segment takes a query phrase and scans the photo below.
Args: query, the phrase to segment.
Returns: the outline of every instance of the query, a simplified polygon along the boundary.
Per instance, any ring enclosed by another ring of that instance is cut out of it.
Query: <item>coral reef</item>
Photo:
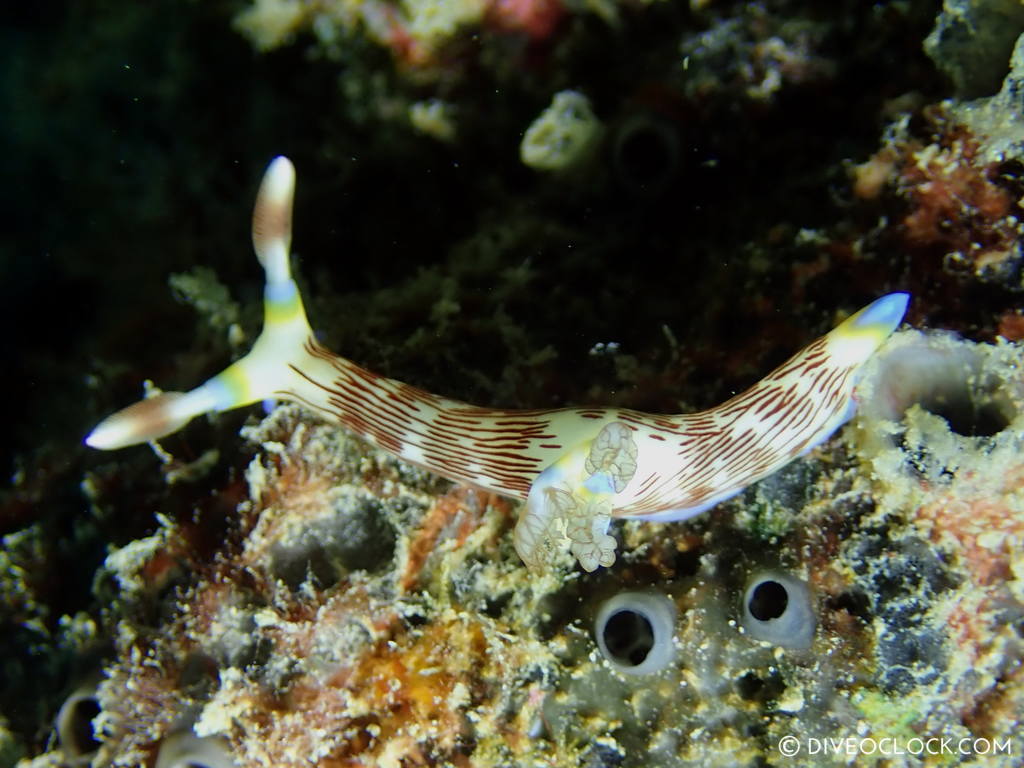
[[[859,392],[866,403],[843,440],[679,533],[667,524],[627,522],[617,532],[632,550],[612,568],[589,576],[563,569],[541,578],[520,567],[511,545],[512,507],[495,495],[451,487],[285,405],[244,433],[257,450],[246,471],[244,499],[225,539],[200,558],[187,531],[166,527],[148,543],[110,555],[105,569],[122,587],[110,615],[119,616],[115,655],[99,688],[96,738],[104,764],[143,765],[186,721],[200,738],[223,738],[238,766],[452,765],[724,765],[777,759],[776,746],[789,736],[809,742],[838,734],[900,739],[953,737],[1000,745],[1008,766],[1023,747],[1013,713],[1019,711],[1024,597],[1020,590],[1024,469],[1020,462],[1024,417],[1023,351],[1013,344],[984,345],[910,331],[898,334],[867,374]],[[785,530],[769,527],[746,511],[765,504],[786,506],[793,523]],[[166,591],[168,559],[188,568],[177,589]],[[767,583],[785,590],[787,599],[757,594]],[[795,765],[832,764],[806,754]]]
[[[972,101],[956,102],[949,107],[956,120],[966,125],[979,140],[981,152],[980,161],[989,164],[1004,163],[1015,160],[1019,161],[1024,150],[1024,118],[1014,104],[1024,82],[1024,23],[1020,34],[1016,41],[1010,61],[1010,68],[998,93]]]
[[[1011,191],[999,183],[1000,166],[982,160],[979,141],[968,130],[947,123],[943,116],[936,115],[938,141],[926,145],[909,138],[892,142],[858,171],[857,193],[870,198],[878,184],[870,178],[882,168],[891,174],[898,194],[906,200],[907,210],[900,222],[906,249],[922,254],[931,253],[950,273],[967,272],[978,278],[1015,285],[1019,283],[1021,258],[1015,200]]]
[[[925,49],[934,61],[952,79],[957,97],[974,98],[991,95],[1005,75],[1007,61],[1017,39],[1024,31],[1024,10],[1016,0],[944,0],[943,9],[937,18],[934,28],[924,42]]]
[[[0,766],[114,765],[176,768],[184,762],[245,766],[879,766],[1020,765],[1024,628],[1021,236],[1021,4],[1007,0],[821,4],[800,0],[737,2],[266,0],[232,3],[15,4],[0,30],[5,52],[6,225],[0,233],[11,411],[0,456],[10,481],[0,492]],[[386,455],[291,405],[199,419],[157,448],[101,457],[79,445],[90,424],[141,393],[145,377],[172,391],[210,376],[257,338],[259,293],[240,218],[268,158],[284,152],[303,170],[295,251],[317,338],[376,371],[427,390],[500,408],[616,407],[663,413],[698,411],[724,401],[857,307],[891,290],[911,293],[908,324],[857,384],[858,415],[832,440],[718,507],[685,522],[612,521],[618,561],[585,574],[564,557],[542,576],[523,569],[512,545],[517,503],[445,481]],[[524,133],[561,92],[583,93],[602,127],[571,174],[534,172],[518,156]]]
[[[530,40],[542,41],[551,35],[567,11],[561,0],[406,0],[395,3],[384,0],[343,0],[254,0],[250,6],[241,11],[235,20],[235,25],[252,43],[256,49],[265,52],[290,42],[301,31],[311,31],[323,45],[330,46],[363,33],[377,44],[390,49],[398,62],[422,75],[441,67],[457,46],[460,38],[483,26],[502,33],[523,35]]]
[[[294,407],[282,407],[246,435],[261,448],[247,470],[248,497],[227,541],[172,603],[169,631],[119,633],[118,660],[101,687],[104,759],[121,766],[146,762],[150,749],[182,719],[192,716],[196,734],[229,739],[238,765],[362,765],[469,764],[467,760],[517,760],[534,752],[532,740],[520,737],[536,714],[537,679],[551,675],[555,650],[516,631],[539,597],[512,557],[507,535],[510,518],[507,505],[492,496],[457,488],[437,494],[435,479],[361,445],[332,427],[312,423]],[[107,560],[121,583],[143,584],[163,550],[152,549],[134,557]]]
[[[1014,685],[1004,688],[996,682],[1014,678],[1021,665],[1023,605],[1019,588],[1020,548],[1024,526],[1020,455],[1024,421],[1024,380],[1020,378],[1021,352],[1009,344],[975,345],[944,335],[905,334],[895,339],[890,352],[876,363],[880,369],[874,391],[865,394],[892,411],[867,414],[860,439],[878,482],[876,521],[887,521],[889,546],[917,550],[911,562],[921,563],[912,577],[899,576],[914,591],[899,608],[900,620],[919,640],[896,650],[889,672],[892,689],[909,688],[914,677],[940,674],[945,705],[963,714],[966,725],[985,733],[1001,729],[988,715],[1004,706],[1018,705]],[[876,572],[869,578],[893,578]],[[892,412],[906,414],[893,420]]]

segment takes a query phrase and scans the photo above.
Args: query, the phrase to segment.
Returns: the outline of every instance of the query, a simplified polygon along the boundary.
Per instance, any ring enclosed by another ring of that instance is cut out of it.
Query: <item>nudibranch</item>
[[[514,531],[514,546],[524,562],[533,569],[547,566],[557,548],[567,545],[586,571],[614,563],[615,539],[606,532],[612,517],[667,521],[682,520],[722,502],[825,440],[852,415],[858,371],[903,319],[909,294],[894,292],[875,301],[808,346],[748,390],[707,411],[681,415],[654,415],[626,409],[586,407],[511,411],[472,406],[373,373],[324,348],[312,333],[289,263],[295,172],[290,160],[278,156],[268,167],[257,195],[252,222],[253,246],[266,274],[263,330],[248,354],[188,393],[164,392],[123,409],[103,420],[84,440],[95,449],[114,449],[158,439],[179,429],[196,415],[239,407],[267,399],[291,400],[343,425],[384,450],[444,477],[527,502]]]

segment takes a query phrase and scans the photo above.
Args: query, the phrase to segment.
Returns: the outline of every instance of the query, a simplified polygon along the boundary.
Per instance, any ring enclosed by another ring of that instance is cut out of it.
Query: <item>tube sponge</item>
[[[160,746],[155,768],[236,768],[236,764],[232,757],[225,740],[218,737],[198,737],[189,728],[173,734],[164,739]]]
[[[93,719],[100,714],[101,710],[94,685],[87,685],[77,689],[66,698],[56,715],[55,728],[59,743],[67,765],[72,766],[89,766],[100,745],[94,734]]]
[[[669,665],[675,656],[674,635],[676,616],[675,604],[666,595],[650,592],[628,591],[616,595],[602,604],[595,619],[595,635],[600,652],[617,671],[633,675],[647,675],[660,671]]]
[[[866,366],[859,421],[869,423],[881,421],[900,422],[909,408],[916,405],[945,419],[954,433],[970,437],[990,436],[1004,429],[1019,416],[1021,401],[1024,397],[1024,387],[1013,373],[1014,362],[1007,358],[1004,347],[967,342],[950,333],[942,332],[925,333],[911,330],[895,334],[882,352]]]
[[[555,94],[551,103],[534,121],[526,131],[520,146],[520,158],[525,165],[540,171],[561,171],[582,164],[596,146],[603,131],[602,125],[593,112],[589,101],[585,95],[577,91],[566,90]]]
[[[808,648],[813,640],[816,623],[809,589],[806,583],[792,576],[776,572],[759,572],[749,581],[743,597],[743,628],[754,638],[780,646],[798,650]]]

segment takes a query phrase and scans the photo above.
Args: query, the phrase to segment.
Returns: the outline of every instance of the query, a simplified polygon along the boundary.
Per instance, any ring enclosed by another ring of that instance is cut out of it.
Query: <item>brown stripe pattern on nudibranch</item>
[[[664,520],[684,519],[726,499],[827,439],[852,413],[858,371],[902,320],[909,296],[896,292],[878,299],[811,344],[746,391],[715,408],[690,415],[654,415],[626,409],[582,408],[509,411],[468,405],[371,372],[321,346],[314,338],[289,264],[294,168],[283,156],[271,162],[258,194],[253,217],[253,244],[266,274],[264,329],[249,354],[189,393],[166,393],[108,416],[85,440],[91,447],[111,449],[152,440],[177,430],[197,414],[237,407],[269,398],[293,400],[355,432],[382,449],[455,481],[526,501],[513,539],[517,550],[529,567],[545,567],[554,549],[567,545],[586,570],[613,563],[615,542],[606,529],[612,516]]]

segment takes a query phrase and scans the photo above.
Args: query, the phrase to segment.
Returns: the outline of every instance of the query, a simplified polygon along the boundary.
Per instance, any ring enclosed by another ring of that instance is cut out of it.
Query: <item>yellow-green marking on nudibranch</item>
[[[85,439],[88,446],[113,449],[156,439],[175,431],[201,412],[225,410],[270,398],[293,400],[345,426],[385,450],[447,478],[527,501],[513,535],[517,551],[530,568],[545,567],[554,548],[567,546],[587,571],[614,563],[615,540],[606,532],[612,516],[668,521],[684,519],[725,500],[824,441],[852,415],[857,372],[901,322],[910,297],[897,292],[878,299],[811,344],[745,392],[712,409],[685,415],[654,415],[625,409],[603,408],[510,411],[469,406],[375,374],[322,347],[311,332],[289,262],[295,172],[291,162],[280,156],[270,164],[258,193],[253,216],[253,243],[266,275],[264,328],[249,354],[189,393],[164,393],[125,408],[102,421]]]

